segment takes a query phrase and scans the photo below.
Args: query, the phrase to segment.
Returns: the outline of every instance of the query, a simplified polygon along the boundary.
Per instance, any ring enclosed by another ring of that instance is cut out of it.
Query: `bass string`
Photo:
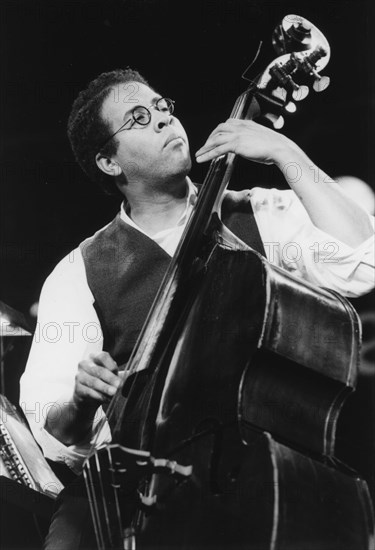
[[[119,416],[123,414],[126,407],[126,402],[119,408],[118,403],[122,396],[122,390],[128,376],[137,373],[138,365],[138,361],[134,361],[139,347],[137,343],[125,368],[126,375],[124,376],[121,384],[113,398],[112,398],[105,415],[100,420],[97,427],[97,434],[95,438],[91,449],[94,449],[98,440],[100,432],[103,428],[107,420],[110,421],[114,415]],[[230,118],[235,118],[240,119],[244,117],[246,105],[252,90],[252,85],[250,88],[239,95],[231,111]],[[175,254],[175,258],[178,254],[182,247],[182,243],[189,230],[189,226],[193,223],[195,214],[198,212],[201,205],[204,201],[203,192],[198,195],[198,200],[194,206],[188,225]],[[219,158],[212,161],[210,168],[222,160]],[[144,326],[142,332],[139,338],[138,343],[143,340],[142,336],[144,331]],[[204,185],[207,189],[209,186],[209,180]],[[166,280],[168,277],[169,269],[166,275]],[[148,324],[146,319],[145,327]],[[171,264],[171,270],[174,268]]]
[[[83,473],[87,491],[89,503],[90,510],[94,528],[95,536],[99,550],[105,550],[104,536],[101,524],[100,514],[99,513],[98,504],[95,492],[95,486],[90,462],[87,461],[83,469]]]

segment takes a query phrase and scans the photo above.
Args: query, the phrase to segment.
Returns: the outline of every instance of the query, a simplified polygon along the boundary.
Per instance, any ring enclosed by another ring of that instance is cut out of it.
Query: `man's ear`
[[[106,174],[110,176],[119,176],[122,172],[121,168],[117,162],[107,156],[102,155],[102,153],[98,153],[95,158],[97,166],[101,170]]]

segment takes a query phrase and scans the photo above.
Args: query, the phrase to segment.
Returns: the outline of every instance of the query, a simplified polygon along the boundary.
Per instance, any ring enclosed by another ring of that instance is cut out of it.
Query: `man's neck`
[[[137,225],[150,236],[161,231],[176,226],[186,207],[186,198],[188,191],[188,187],[187,178],[184,179],[169,186],[164,190],[148,188],[145,193],[139,193],[128,197],[128,203],[126,212]]]

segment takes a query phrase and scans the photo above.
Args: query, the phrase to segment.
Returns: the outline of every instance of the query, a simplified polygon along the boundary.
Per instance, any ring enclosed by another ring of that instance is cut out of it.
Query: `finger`
[[[220,123],[217,127],[216,126],[212,132],[211,132],[207,138],[207,140],[211,138],[213,136],[218,133],[226,132],[230,129],[228,129],[228,124],[226,123]]]
[[[197,157],[223,144],[228,142],[233,139],[233,136],[227,133],[220,133],[208,139],[206,143],[195,153],[196,157]]]
[[[119,385],[119,381],[115,384],[111,383],[96,377],[92,377],[89,381],[89,385],[85,385],[90,389],[103,395],[103,397],[112,397],[116,392]]]
[[[210,134],[207,139],[207,141],[212,137],[219,133],[231,133],[241,131],[245,131],[258,128],[262,128],[262,126],[250,120],[236,119],[232,118],[228,118],[226,122],[219,124]]]
[[[119,377],[116,377],[112,374],[113,379],[104,379],[97,375],[97,372],[89,373],[85,371],[81,371],[77,376],[76,381],[76,392],[79,396],[84,398],[89,397],[102,400],[105,398],[112,397],[116,392],[121,381]],[[111,374],[102,367],[101,371]]]
[[[95,363],[91,362],[84,363],[82,362],[79,366],[77,377],[78,381],[86,381],[92,378],[98,379],[102,380],[106,384],[114,386],[116,388],[120,385],[121,379],[116,372],[113,372],[106,368],[100,365],[96,365]]]
[[[234,119],[228,119],[228,121],[221,123],[211,132],[207,138],[206,142],[213,137],[218,134],[225,133],[231,133],[238,130],[238,127],[235,128],[235,123],[240,122]]]
[[[231,152],[233,152],[233,148],[230,143],[225,143],[225,144],[215,147],[209,151],[200,155],[195,159],[199,163],[205,162],[213,159],[224,154]]]
[[[78,385],[76,389],[75,394],[75,400],[79,402],[87,402],[92,401],[102,403],[107,402],[110,398],[109,394],[104,394],[90,387],[82,385]]]
[[[242,127],[244,121],[236,119],[228,119],[225,123],[221,123],[211,132],[207,138],[206,143],[212,138],[217,135],[220,134],[238,132],[239,127]]]
[[[232,137],[236,137],[240,132],[242,133],[248,129],[246,125],[249,121],[246,121],[234,119],[228,119],[228,121],[224,123],[219,124],[214,130],[208,137],[204,145],[198,150],[199,152],[207,147],[209,149],[212,143],[217,144],[215,140],[219,139],[223,136],[226,136],[226,139],[230,139]]]
[[[113,372],[117,372],[118,368],[117,363],[116,363],[108,352],[103,351],[96,354],[92,354],[91,353],[90,358],[95,364],[106,367],[108,369]]]

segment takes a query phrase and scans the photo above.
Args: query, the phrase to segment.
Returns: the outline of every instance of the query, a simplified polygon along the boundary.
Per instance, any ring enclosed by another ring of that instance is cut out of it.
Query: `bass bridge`
[[[118,444],[111,444],[94,452],[85,463],[83,471],[97,543],[99,550],[119,549],[128,550],[136,550],[136,536],[142,528],[142,518],[152,513],[157,507],[159,500],[165,499],[167,495],[159,495],[153,494],[151,477],[155,474],[164,474],[171,479],[172,483],[171,487],[175,489],[192,475],[192,465],[184,466],[172,460],[152,457],[149,452],[127,448]]]

